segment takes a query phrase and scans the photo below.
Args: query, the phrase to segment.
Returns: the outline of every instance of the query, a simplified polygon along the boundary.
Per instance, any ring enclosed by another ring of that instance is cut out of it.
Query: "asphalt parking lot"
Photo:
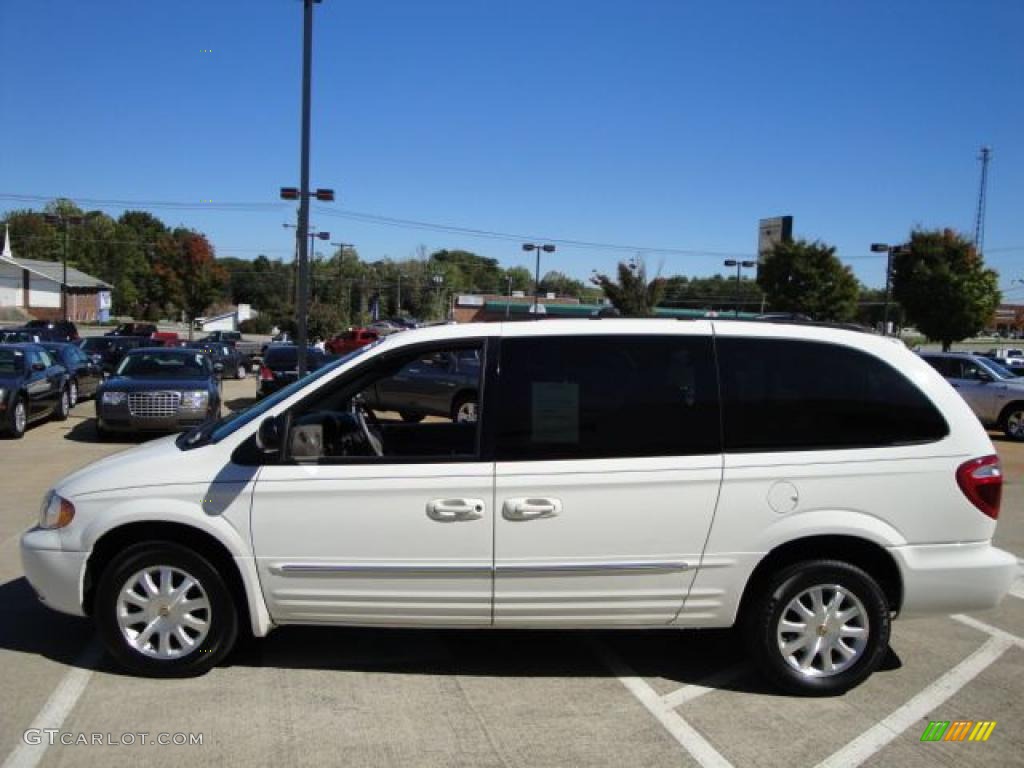
[[[843,766],[1024,766],[1024,581],[997,611],[896,623],[886,668],[853,692],[831,699],[799,699],[775,694],[746,663],[732,632],[516,632],[284,628],[244,646],[224,665],[198,680],[155,681],[128,677],[113,669],[95,644],[90,622],[54,613],[37,603],[21,572],[17,537],[34,522],[41,495],[60,475],[132,444],[128,442],[96,442],[92,402],[77,405],[69,421],[32,427],[22,441],[0,441],[3,488],[0,498],[0,756],[3,766],[218,764],[222,765],[539,766]],[[995,439],[1007,477],[997,544],[1024,557],[1024,445]],[[997,722],[987,742],[920,742],[930,720]],[[135,744],[70,744],[25,743],[25,729],[49,729]],[[237,407],[255,394],[255,381],[225,381],[225,401]],[[201,734],[202,745],[153,745],[158,734]]]

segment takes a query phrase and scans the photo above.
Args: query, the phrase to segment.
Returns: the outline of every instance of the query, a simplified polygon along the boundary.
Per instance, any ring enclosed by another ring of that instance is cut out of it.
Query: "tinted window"
[[[723,421],[726,452],[745,452],[874,447],[938,440],[949,432],[944,419],[926,397],[902,375],[878,358],[843,346],[803,341],[725,338],[717,341],[723,400]]]
[[[718,453],[720,449],[720,428],[711,339],[666,336],[505,338],[501,347],[499,407],[493,410],[498,420],[497,453],[500,460],[582,459]]]

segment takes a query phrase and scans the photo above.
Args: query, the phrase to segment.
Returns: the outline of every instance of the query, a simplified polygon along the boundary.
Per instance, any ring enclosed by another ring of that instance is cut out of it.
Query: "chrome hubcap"
[[[838,674],[849,668],[862,654],[869,638],[869,622],[863,603],[851,592],[840,585],[816,585],[805,590],[791,600],[780,615],[777,628],[778,647],[787,664],[806,677],[827,677]]]
[[[70,411],[69,400],[69,395],[66,390],[61,394],[61,398],[60,405],[62,414],[66,414]]]
[[[1007,419],[1007,431],[1015,438],[1024,438],[1024,411],[1017,411],[1010,414]]]
[[[474,401],[470,401],[465,403],[461,404],[456,414],[456,420],[458,423],[477,422],[477,403]]]
[[[77,385],[74,381],[70,383],[69,398],[69,404],[72,408],[76,404],[77,400]]]
[[[172,566],[158,565],[148,567],[133,574],[124,584],[119,594],[116,608],[118,622],[123,636],[130,647],[146,656],[159,659],[173,659],[185,656],[200,648],[209,633],[211,609],[208,597],[200,582],[183,570]]]
[[[18,402],[15,407],[14,418],[15,428],[19,433],[25,430],[27,418],[24,404],[22,402]]]

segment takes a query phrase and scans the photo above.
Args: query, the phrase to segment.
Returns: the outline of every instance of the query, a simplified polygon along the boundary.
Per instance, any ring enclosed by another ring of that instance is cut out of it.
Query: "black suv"
[[[77,328],[74,322],[67,320],[49,321],[36,319],[25,323],[24,327],[27,329],[49,331],[46,335],[46,340],[60,342],[77,342],[80,338]]]

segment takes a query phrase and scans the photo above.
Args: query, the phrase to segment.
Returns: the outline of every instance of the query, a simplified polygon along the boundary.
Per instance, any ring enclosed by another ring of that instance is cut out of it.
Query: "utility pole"
[[[61,299],[62,319],[68,321],[67,292],[67,261],[69,238],[68,231],[70,225],[80,225],[85,221],[83,216],[69,216],[63,214],[44,214],[44,220],[48,223],[59,226],[62,230],[62,266]]]
[[[540,285],[539,281],[540,269],[540,260],[541,252],[552,253],[556,251],[556,246],[552,244],[546,244],[524,243],[521,248],[527,252],[532,251],[536,251],[536,258],[535,279],[533,308],[534,320],[539,319],[539,301]]]
[[[977,252],[981,254],[983,250],[985,219],[987,200],[987,189],[988,167],[991,158],[992,150],[990,146],[982,146],[978,158],[981,162],[981,172],[974,238],[974,244]]]
[[[906,246],[902,245],[892,246],[885,243],[873,243],[870,248],[871,252],[878,253],[886,252],[886,274],[885,291],[883,315],[883,336],[889,336],[889,315],[891,299],[891,287],[892,265],[893,256],[904,253]]]

